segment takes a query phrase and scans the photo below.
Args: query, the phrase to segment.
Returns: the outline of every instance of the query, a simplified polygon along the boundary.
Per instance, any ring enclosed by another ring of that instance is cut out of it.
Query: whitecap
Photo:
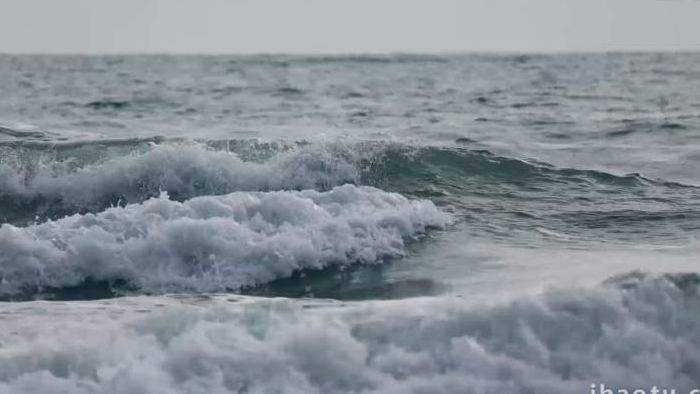
[[[342,266],[354,263],[373,263],[405,255],[405,241],[423,236],[429,227],[444,227],[451,219],[430,201],[408,199],[400,195],[373,188],[344,185],[325,192],[314,191],[236,192],[227,195],[198,197],[182,202],[169,200],[165,193],[143,203],[111,208],[96,214],[75,215],[26,227],[17,227],[7,224],[0,226],[0,294],[13,294],[27,289],[56,288],[78,285],[87,280],[104,281],[122,280],[148,294],[175,291],[210,291],[233,290],[289,276],[297,270],[322,268],[331,265]]]
[[[635,388],[668,387],[684,393],[700,384],[700,297],[696,286],[684,286],[664,278],[643,278],[631,286],[557,290],[495,306],[473,306],[461,299],[438,298],[344,304],[280,299],[269,300],[226,296],[190,297],[139,297],[96,302],[0,304],[3,321],[0,330],[0,393],[234,393],[541,393],[546,394],[589,393],[591,384],[604,384],[609,388]]]
[[[137,150],[128,154],[85,164],[77,163],[75,159],[58,160],[50,155],[44,158],[0,157],[0,196],[26,202],[39,198],[58,202],[70,211],[87,210],[94,211],[117,202],[140,202],[150,197],[157,196],[160,191],[166,191],[174,198],[181,200],[201,195],[224,194],[236,191],[259,191],[318,188],[326,189],[349,182],[354,182],[359,174],[350,150],[334,147],[316,146],[280,153],[263,163],[242,160],[236,153],[212,149],[200,143],[175,143],[171,144],[152,144],[145,150]]]

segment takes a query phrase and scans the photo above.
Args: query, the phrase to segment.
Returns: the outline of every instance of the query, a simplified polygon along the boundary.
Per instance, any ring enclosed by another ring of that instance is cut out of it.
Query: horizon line
[[[62,51],[51,52],[31,51],[0,51],[0,55],[5,56],[83,56],[87,57],[94,56],[225,56],[258,57],[273,56],[306,57],[359,57],[382,56],[454,56],[477,55],[501,55],[506,56],[529,55],[592,55],[615,54],[689,54],[700,53],[700,48],[667,49],[637,49],[630,48],[626,49],[595,49],[573,50],[534,50],[530,51],[516,50],[486,50],[444,51],[417,51],[411,50],[405,51],[401,50],[393,51],[364,51],[330,52],[265,51],[255,52],[218,52],[154,51],[126,51],[84,52]]]

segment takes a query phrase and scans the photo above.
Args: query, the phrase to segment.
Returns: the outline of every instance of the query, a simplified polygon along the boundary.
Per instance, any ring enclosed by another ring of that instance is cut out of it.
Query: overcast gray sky
[[[630,50],[700,50],[700,0],[118,0],[0,0],[0,52],[61,53],[128,53],[139,52],[216,53],[243,53],[442,52],[496,51],[518,52]]]

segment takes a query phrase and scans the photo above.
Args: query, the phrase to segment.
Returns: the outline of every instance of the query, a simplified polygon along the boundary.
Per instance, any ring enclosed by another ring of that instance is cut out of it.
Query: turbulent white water
[[[342,304],[333,302],[246,298],[234,296],[135,297],[97,302],[0,304],[0,393],[219,393],[235,392],[262,393],[587,393],[592,383],[604,382],[609,387],[673,387],[682,392],[700,384],[700,298],[696,277],[650,278],[636,275],[600,288],[585,290],[560,290],[500,305],[478,306],[461,299],[441,298]]]
[[[444,227],[451,219],[430,201],[413,200],[374,188],[345,185],[326,192],[308,191],[294,192],[238,192],[222,196],[199,197],[183,202],[171,201],[165,194],[142,203],[112,208],[96,214],[75,215],[58,220],[21,228],[6,224],[0,225],[0,294],[12,294],[27,289],[56,288],[79,285],[87,280],[106,281],[123,280],[145,292],[156,293],[179,291],[211,291],[234,290],[288,276],[299,269],[319,269],[329,265],[341,266],[356,263],[373,263],[385,258],[403,256],[405,239],[414,239],[424,234],[427,227]]]
[[[223,194],[235,191],[262,191],[266,190],[327,188],[355,180],[358,175],[358,169],[354,164],[352,154],[360,154],[335,146],[331,147],[315,146],[277,155],[270,161],[263,163],[242,160],[237,153],[211,149],[201,143],[178,143],[172,144],[151,145],[147,149],[93,163],[81,165],[70,160],[58,161],[51,155],[30,161],[26,158],[12,156],[12,152],[5,150],[0,158],[0,193],[18,199],[30,200],[36,198],[59,200],[65,207],[98,208],[112,197],[118,197],[131,202],[138,202],[163,190],[182,199],[194,197],[198,195]]]

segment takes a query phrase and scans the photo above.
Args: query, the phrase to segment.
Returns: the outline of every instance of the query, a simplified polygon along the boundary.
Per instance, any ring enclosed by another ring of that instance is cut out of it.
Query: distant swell
[[[428,201],[410,200],[400,195],[368,187],[345,185],[326,192],[308,190],[299,192],[239,192],[221,196],[198,197],[181,203],[163,196],[138,204],[112,208],[97,214],[76,215],[27,227],[17,227],[7,224],[0,226],[0,295],[10,296],[78,285],[87,281],[124,282],[129,288],[148,293],[230,291],[290,276],[296,270],[322,268],[330,265],[343,266],[355,263],[374,263],[386,258],[401,257],[405,252],[403,242],[423,236],[429,227],[444,227],[451,219]]]
[[[4,329],[0,333],[0,393],[124,393],[137,392],[206,393],[240,392],[259,393],[458,393],[569,394],[590,392],[590,385],[604,383],[608,388],[625,389],[664,387],[687,393],[700,385],[700,296],[696,274],[663,278],[635,277],[603,288],[559,290],[497,306],[471,306],[460,299],[440,298],[340,305],[332,302],[196,296],[129,298],[97,303],[39,303],[2,305]]]

